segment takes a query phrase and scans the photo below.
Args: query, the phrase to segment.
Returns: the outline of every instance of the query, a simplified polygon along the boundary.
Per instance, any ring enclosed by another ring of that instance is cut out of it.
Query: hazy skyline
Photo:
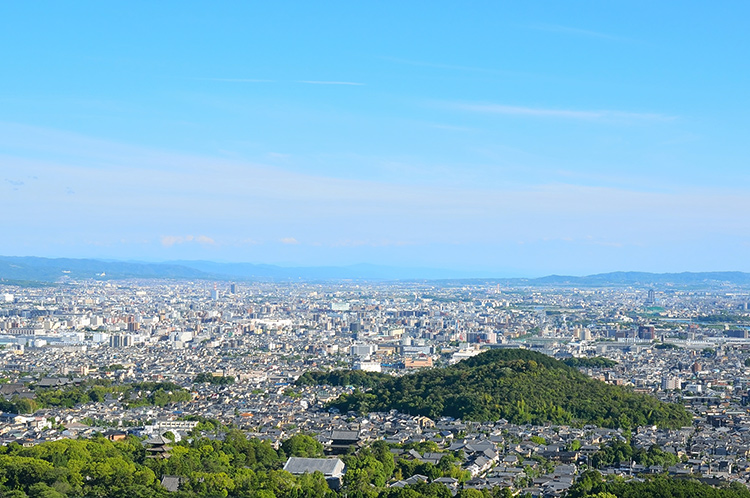
[[[109,4],[95,2],[0,4],[0,39],[5,53],[0,92],[0,205],[3,215],[0,255],[158,260],[195,259],[307,266],[365,263],[483,271],[492,276],[537,276],[550,273],[585,274],[619,270],[666,271],[750,270],[750,200],[748,74],[746,19],[750,6],[742,2],[661,4],[649,2],[547,2],[517,4],[428,2],[360,4],[345,2],[267,4],[182,2]]]

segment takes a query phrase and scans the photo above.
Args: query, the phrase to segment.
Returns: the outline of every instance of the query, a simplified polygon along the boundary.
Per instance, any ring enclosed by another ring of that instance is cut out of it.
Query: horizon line
[[[750,272],[739,270],[692,270],[670,271],[615,270],[581,274],[552,273],[538,274],[538,276],[499,276],[500,271],[475,269],[461,269],[446,267],[402,266],[378,263],[362,262],[339,265],[331,264],[296,264],[286,265],[275,263],[239,261],[221,261],[205,259],[178,259],[168,260],[126,259],[102,257],[56,257],[27,255],[23,256],[0,255],[0,259],[37,259],[53,261],[58,260],[89,261],[98,261],[106,263],[116,263],[158,265],[172,265],[190,268],[186,263],[206,263],[218,265],[240,265],[273,267],[285,270],[304,269],[312,270],[317,269],[349,269],[359,267],[368,267],[392,270],[417,272],[422,271],[451,273],[456,275],[448,277],[414,277],[386,278],[390,280],[406,280],[410,279],[431,280],[476,279],[509,280],[535,280],[554,277],[563,278],[583,279],[591,277],[620,274],[639,274],[660,276],[675,275],[727,274],[750,275]],[[366,280],[374,277],[351,277]],[[345,277],[337,277],[333,279],[339,279]]]

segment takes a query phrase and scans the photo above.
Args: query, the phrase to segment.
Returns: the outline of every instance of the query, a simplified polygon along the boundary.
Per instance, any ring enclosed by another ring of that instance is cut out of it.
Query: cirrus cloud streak
[[[190,235],[180,236],[168,235],[161,237],[161,244],[165,247],[169,247],[189,243],[195,243],[205,245],[214,245],[216,240],[204,235]]]

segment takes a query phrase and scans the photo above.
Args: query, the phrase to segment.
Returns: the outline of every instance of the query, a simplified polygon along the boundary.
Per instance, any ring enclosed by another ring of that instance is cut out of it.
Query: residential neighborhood
[[[325,449],[326,461],[292,457],[283,468],[291,473],[320,470],[334,490],[346,471],[339,457],[382,440],[397,458],[437,466],[446,454],[458,458],[464,478],[406,475],[387,484],[396,487],[434,480],[452,489],[505,487],[534,496],[562,496],[584,469],[596,468],[605,475],[669,474],[750,483],[750,414],[747,408],[750,386],[748,289],[722,287],[699,291],[676,288],[646,289],[627,287],[579,288],[562,286],[522,287],[485,282],[435,284],[422,282],[374,283],[302,283],[147,281],[100,281],[32,287],[0,285],[0,370],[3,380],[0,391],[7,405],[29,408],[23,413],[0,413],[0,443],[30,446],[49,441],[102,435],[114,441],[130,434],[142,438],[152,457],[169,458],[169,444],[204,433],[221,438],[222,428],[232,428],[276,446],[296,434],[312,435]],[[308,370],[357,369],[399,376],[421,369],[446,366],[495,348],[527,348],[559,359],[604,357],[612,362],[579,367],[587,376],[687,407],[693,424],[676,430],[648,426],[613,429],[571,425],[515,425],[503,420],[483,423],[394,412],[341,413],[327,404],[342,394],[353,392],[355,386],[300,386],[294,382]],[[100,398],[66,404],[49,394],[83,387],[102,386]],[[602,449],[627,442],[629,450],[657,462],[647,466],[632,457],[610,462]],[[170,398],[179,390],[186,392],[185,399]]]

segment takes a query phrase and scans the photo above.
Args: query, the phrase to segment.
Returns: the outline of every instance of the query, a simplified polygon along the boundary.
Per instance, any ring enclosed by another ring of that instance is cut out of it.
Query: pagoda
[[[171,446],[167,446],[172,442],[161,435],[156,435],[145,441],[146,446],[147,458],[166,459],[170,457]]]

